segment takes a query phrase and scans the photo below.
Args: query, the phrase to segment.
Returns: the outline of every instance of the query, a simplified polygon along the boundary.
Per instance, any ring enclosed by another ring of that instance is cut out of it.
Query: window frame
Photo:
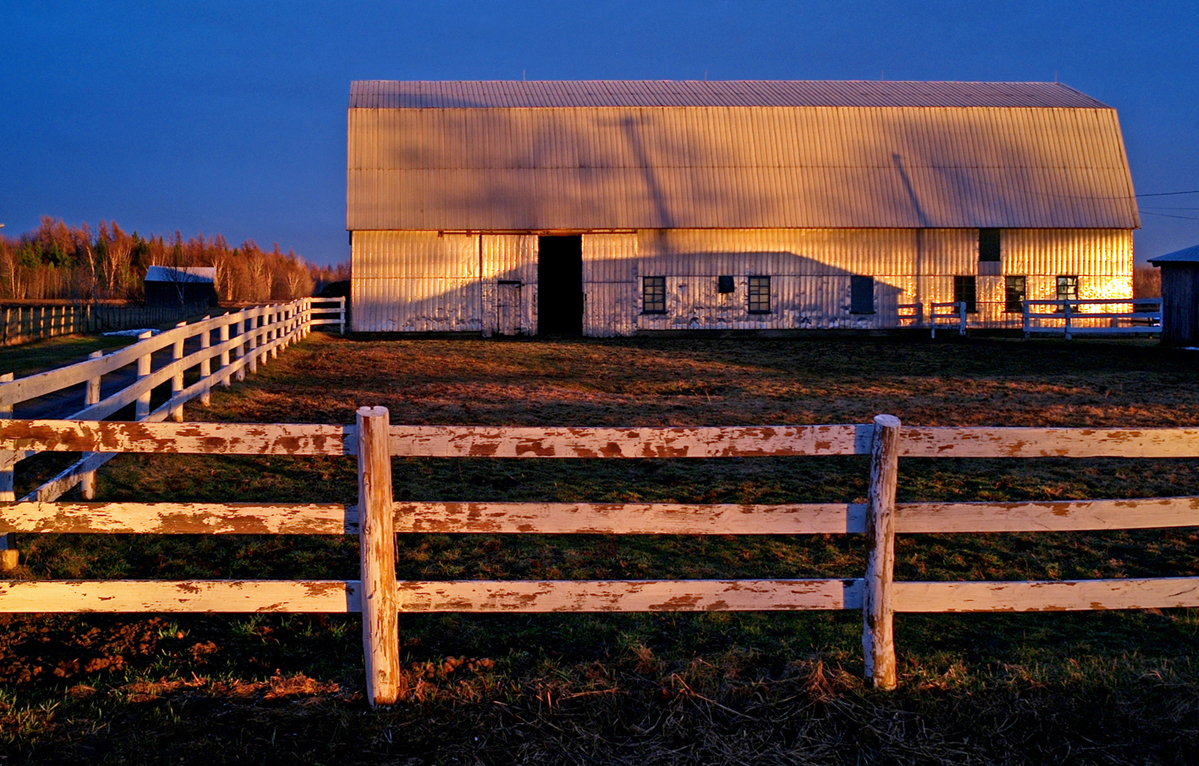
[[[872,315],[876,313],[875,300],[875,277],[864,275],[851,275],[850,280],[850,313],[856,315]],[[868,303],[868,309],[862,307]]]
[[[980,263],[1001,263],[1001,230],[997,228],[979,228],[979,240],[978,259]]]
[[[768,315],[772,313],[771,288],[771,277],[762,275],[752,275],[747,277],[747,310],[749,315]],[[765,308],[761,308],[764,304]]]
[[[1004,280],[1004,313],[1011,314],[1023,314],[1024,302],[1027,298],[1027,276],[1023,275],[1005,275]],[[1012,297],[1015,292],[1013,287],[1017,282],[1019,285],[1018,293],[1020,297],[1013,301]]]
[[[954,275],[953,300],[954,304],[966,302],[966,313],[971,314],[978,313],[977,298],[977,277],[974,275]],[[968,286],[969,299],[963,299],[963,293],[967,292],[966,287]]]
[[[1079,284],[1080,280],[1078,275],[1058,275],[1056,278],[1056,288],[1055,295],[1057,301],[1068,300],[1079,300]],[[1063,292],[1063,286],[1067,288]]]
[[[666,306],[666,276],[642,276],[642,315],[663,315],[667,313]]]

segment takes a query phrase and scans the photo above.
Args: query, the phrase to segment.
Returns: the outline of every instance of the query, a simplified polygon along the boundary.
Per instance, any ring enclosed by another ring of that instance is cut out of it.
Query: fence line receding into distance
[[[96,352],[86,361],[17,379],[10,372],[0,376],[0,419],[12,419],[15,405],[83,384],[82,408],[64,417],[73,420],[103,420],[132,404],[136,421],[183,420],[183,404],[198,397],[206,404],[214,386],[228,387],[250,372],[319,325],[337,325],[344,333],[345,299],[303,298],[289,303],[256,307],[180,325],[155,336],[148,331],[135,343],[111,353]],[[87,452],[76,462],[21,499],[28,501],[53,501],[79,483],[85,499],[95,497],[94,471],[114,456],[110,452]],[[13,471],[16,463],[35,454],[34,450],[0,450],[0,501],[15,501]],[[102,377],[136,365],[134,382],[100,399]],[[18,563],[13,536],[0,534],[0,569],[10,569]],[[151,390],[170,382],[170,399],[151,412]],[[171,361],[155,370],[151,367],[154,353],[170,349]],[[185,373],[198,370],[198,380],[185,387]],[[198,349],[185,355],[187,340],[198,339]]]

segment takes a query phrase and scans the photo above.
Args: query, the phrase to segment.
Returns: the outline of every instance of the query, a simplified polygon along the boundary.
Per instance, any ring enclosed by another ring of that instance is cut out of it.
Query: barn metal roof
[[[351,84],[350,108],[516,108],[720,106],[947,107],[1107,108],[1105,104],[1060,83],[903,82],[869,81],[497,81],[433,82],[423,81],[356,81]]]
[[[656,228],[1137,228],[1140,223],[1116,111],[1066,86],[1050,83],[741,82],[414,83],[355,82],[349,112],[347,227],[353,230],[470,230],[503,231]]]

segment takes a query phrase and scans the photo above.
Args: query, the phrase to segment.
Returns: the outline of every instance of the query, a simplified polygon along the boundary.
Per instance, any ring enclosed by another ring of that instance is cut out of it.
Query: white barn
[[[351,240],[354,331],[621,335],[683,329],[889,328],[902,325],[912,305],[963,299],[980,322],[1014,315],[1023,299],[1132,297],[1132,231],[1141,225],[1116,110],[1058,83],[818,82],[791,81],[417,82],[365,81],[352,83],[348,119],[347,224]]]

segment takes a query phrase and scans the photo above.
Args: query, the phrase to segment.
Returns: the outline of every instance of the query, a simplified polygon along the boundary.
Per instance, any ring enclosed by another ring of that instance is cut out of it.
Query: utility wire
[[[1199,220],[1199,217],[1187,216],[1173,215],[1161,213],[1157,213],[1145,210],[1140,212],[1146,215],[1151,215],[1155,216],[1186,220]]]
[[[1147,197],[1170,196],[1192,194],[1199,194],[1199,190],[1189,190],[1187,191],[1182,191],[1159,193],[1147,193],[1134,195],[1137,197]]]

